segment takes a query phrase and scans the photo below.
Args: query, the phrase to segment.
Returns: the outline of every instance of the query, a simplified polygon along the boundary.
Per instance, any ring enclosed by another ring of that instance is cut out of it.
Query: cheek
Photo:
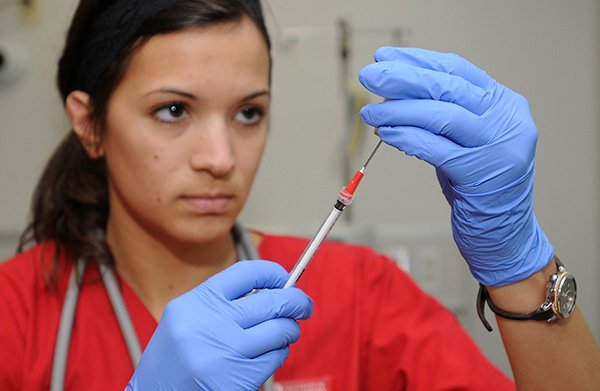
[[[111,183],[115,191],[137,203],[148,205],[162,205],[165,201],[165,196],[160,190],[165,188],[164,184],[168,179],[168,159],[163,152],[154,149],[144,140],[133,140],[124,138],[112,137],[106,144],[105,152]]]
[[[154,196],[156,205],[159,206],[163,203],[163,198],[159,191],[159,190],[157,190],[157,194]],[[158,153],[154,153],[152,157],[153,163],[156,164],[157,168],[159,167],[160,158],[160,154]],[[157,189],[161,188],[159,187],[157,187]]]
[[[245,175],[248,179],[250,185],[255,176],[263,156],[266,143],[266,132],[265,135],[248,140],[243,141],[238,149],[238,163],[244,170]]]
[[[162,194],[160,190],[167,188],[165,185],[170,177],[168,168],[164,166],[163,160],[164,161],[168,160],[159,152],[153,152],[149,154],[149,164],[144,171],[148,178],[149,183],[147,189],[148,189],[148,193],[153,199],[154,203],[158,206],[162,205],[165,201],[166,195]]]
[[[154,131],[150,122],[142,115],[131,109],[122,109],[130,107],[115,95],[113,104],[109,107],[106,130],[103,140],[103,144],[110,180],[111,191],[121,202],[125,203],[127,208],[145,208],[149,210],[168,203],[169,178],[173,178],[172,172],[177,163],[177,153],[169,153],[165,146],[167,143],[160,137],[160,133]]]

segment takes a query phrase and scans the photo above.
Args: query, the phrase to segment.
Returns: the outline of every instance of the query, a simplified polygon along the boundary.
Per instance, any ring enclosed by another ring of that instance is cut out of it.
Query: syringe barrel
[[[334,207],[319,229],[314,237],[305,249],[301,256],[293,268],[283,288],[288,288],[294,286],[308,265],[314,254],[328,235],[342,213],[344,208],[339,209]]]
[[[365,169],[375,154],[382,142],[381,139],[371,153],[362,168],[356,172],[352,178],[344,188],[338,193],[338,197],[334,207],[319,229],[317,233],[306,248],[301,256],[291,271],[287,281],[283,288],[288,288],[294,286],[308,265],[314,254],[326,238],[340,216],[346,206],[350,205],[354,197],[355,192],[364,176]]]

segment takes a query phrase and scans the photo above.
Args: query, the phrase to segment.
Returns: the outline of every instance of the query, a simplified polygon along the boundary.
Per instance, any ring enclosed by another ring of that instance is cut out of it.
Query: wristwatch
[[[536,310],[527,314],[512,313],[499,308],[493,303],[485,286],[480,285],[477,300],[477,312],[486,329],[491,332],[492,328],[485,318],[484,307],[486,301],[492,311],[497,315],[504,318],[515,320],[545,320],[551,322],[560,319],[568,318],[573,312],[575,307],[577,292],[576,282],[574,276],[569,273],[557,257],[554,257],[558,268],[557,272],[550,275],[547,284],[547,289],[546,301]]]

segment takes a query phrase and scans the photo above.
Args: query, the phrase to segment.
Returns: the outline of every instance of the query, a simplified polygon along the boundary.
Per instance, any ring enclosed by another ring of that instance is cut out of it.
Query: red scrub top
[[[514,384],[485,358],[451,313],[438,302],[418,288],[410,278],[391,261],[368,248],[336,243],[325,243],[317,253],[298,284],[315,302],[312,319],[303,322],[300,340],[291,347],[289,358],[275,376],[280,391],[309,390],[464,390],[473,389],[514,390]],[[48,270],[54,249],[52,243],[44,243],[16,256],[0,265],[0,390],[41,390],[49,388],[53,354],[60,315],[71,266],[62,267],[57,290],[51,291],[46,286],[44,276]],[[90,265],[86,273],[78,302],[69,351],[65,390],[124,390],[133,370],[122,334],[96,267]],[[278,262],[290,271],[307,244],[307,240],[285,236],[264,235],[258,250],[262,258]],[[119,278],[121,290],[142,347],[146,346],[157,324],[149,312],[127,284]],[[65,258],[64,265],[71,265]]]

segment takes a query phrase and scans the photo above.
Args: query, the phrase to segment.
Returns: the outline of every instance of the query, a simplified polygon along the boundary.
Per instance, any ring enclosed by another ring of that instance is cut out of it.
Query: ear
[[[71,123],[73,130],[77,136],[89,157],[95,159],[103,156],[103,150],[100,136],[94,126],[92,119],[92,108],[88,94],[82,91],[77,90],[71,92],[66,99],[65,105],[66,113]]]

